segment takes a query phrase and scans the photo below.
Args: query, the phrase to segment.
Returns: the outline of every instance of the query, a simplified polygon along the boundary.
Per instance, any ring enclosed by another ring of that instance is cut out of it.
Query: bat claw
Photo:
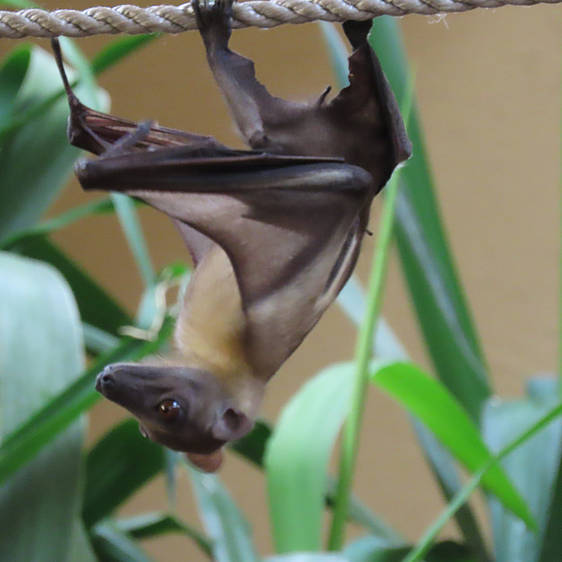
[[[207,48],[211,47],[215,49],[218,47],[226,49],[231,32],[231,28],[232,0],[192,0],[192,6],[200,32]]]

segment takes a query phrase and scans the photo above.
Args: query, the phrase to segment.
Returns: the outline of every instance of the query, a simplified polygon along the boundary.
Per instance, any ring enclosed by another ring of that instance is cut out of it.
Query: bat
[[[203,470],[214,471],[222,464],[222,446],[247,434],[253,426],[268,381],[295,350],[339,293],[355,266],[368,221],[371,201],[382,188],[397,165],[411,155],[411,147],[394,97],[367,38],[371,22],[345,22],[342,27],[354,50],[349,59],[350,84],[329,101],[328,89],[312,103],[298,103],[274,97],[256,79],[253,62],[229,49],[231,0],[194,0],[193,6],[211,71],[227,102],[235,122],[250,150],[234,150],[209,137],[162,127],[152,122],[136,123],[92,110],[80,103],[69,86],[57,41],[53,46],[70,105],[68,134],[71,143],[100,157],[77,162],[75,170],[83,189],[122,192],[144,201],[172,218],[192,257],[195,268],[180,309],[175,330],[175,350],[169,358],[153,363],[115,363],[105,368],[96,379],[97,390],[138,417],[142,435],[172,449],[186,452],[190,461]]]

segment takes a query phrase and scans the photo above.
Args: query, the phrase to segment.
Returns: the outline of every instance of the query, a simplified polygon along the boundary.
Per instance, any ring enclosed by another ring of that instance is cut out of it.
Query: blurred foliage
[[[493,399],[487,366],[444,232],[414,100],[406,91],[410,75],[396,24],[391,18],[378,18],[371,40],[400,103],[413,105],[408,126],[415,154],[395,180],[394,197],[387,209],[387,235],[396,241],[406,281],[437,379],[408,361],[403,347],[389,327],[366,303],[381,298],[388,247],[376,247],[379,257],[367,295],[354,279],[344,290],[339,304],[361,329],[370,321],[363,373],[353,361],[327,367],[308,381],[286,406],[276,427],[263,421],[231,448],[248,462],[264,470],[268,485],[272,530],[277,554],[264,560],[286,562],[426,560],[430,562],[490,561],[551,562],[562,559],[562,472],[561,457],[562,425],[556,379],[530,379],[527,398],[517,401]],[[178,518],[173,509],[177,456],[142,438],[133,420],[118,424],[83,456],[82,416],[96,401],[93,378],[106,364],[119,360],[136,360],[166,346],[171,334],[173,307],[163,309],[156,296],[161,289],[188,279],[189,267],[173,263],[161,273],[154,272],[132,200],[122,196],[99,200],[44,222],[39,221],[65,183],[78,154],[65,140],[66,104],[52,56],[37,47],[23,44],[7,55],[0,67],[0,339],[4,347],[0,361],[0,560],[88,561],[92,560],[149,561],[139,540],[174,532],[197,544],[202,556],[224,562],[261,560],[253,545],[251,526],[218,477],[188,470],[205,532]],[[394,398],[410,414],[423,452],[449,504],[416,545],[407,544],[401,535],[341,486],[342,478],[353,479],[353,462],[334,479],[328,475],[328,462],[342,424],[351,414],[358,422],[347,429],[355,443],[363,406],[351,397],[355,377],[364,377]],[[49,235],[73,222],[102,213],[117,213],[145,286],[135,320],[77,263],[49,240]],[[94,76],[153,39],[154,35],[114,40],[89,63],[69,41],[64,49],[78,71],[78,95],[91,105],[106,106],[106,96],[95,87]],[[126,520],[115,515],[118,508],[158,473],[167,475],[170,512],[141,514]],[[487,543],[467,500],[481,484],[491,516],[491,545]],[[343,546],[344,527],[324,538],[322,523],[326,508],[334,510],[334,521],[359,523],[365,536]],[[344,83],[347,52],[332,26],[323,25],[336,72]],[[453,516],[462,532],[459,541],[436,542],[438,531]],[[121,333],[125,324],[151,333],[148,343]],[[464,487],[458,475],[459,463],[473,476]],[[86,348],[93,361],[84,369]],[[377,362],[368,362],[374,346]]]

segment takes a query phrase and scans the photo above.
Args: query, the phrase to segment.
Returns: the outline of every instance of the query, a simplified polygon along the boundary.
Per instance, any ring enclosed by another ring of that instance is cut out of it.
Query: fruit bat
[[[194,1],[193,6],[211,70],[244,140],[252,150],[233,150],[212,138],[159,126],[152,122],[136,123],[86,108],[72,92],[65,74],[58,44],[53,45],[71,108],[67,133],[72,144],[100,156],[96,159],[78,161],[75,170],[83,189],[117,191],[138,198],[172,218],[193,259],[194,271],[182,303],[175,331],[175,353],[164,361],[152,364],[119,363],[110,365],[97,377],[96,388],[106,397],[124,407],[139,419],[142,434],[174,450],[185,451],[192,462],[209,472],[220,466],[222,445],[245,435],[253,426],[267,382],[302,341],[340,291],[353,270],[366,229],[372,198],[381,190],[396,166],[410,156],[411,147],[394,97],[367,38],[371,22],[345,22],[342,27],[354,50],[349,59],[349,86],[328,102],[328,89],[313,103],[297,103],[274,97],[256,80],[253,62],[229,49],[231,0]]]

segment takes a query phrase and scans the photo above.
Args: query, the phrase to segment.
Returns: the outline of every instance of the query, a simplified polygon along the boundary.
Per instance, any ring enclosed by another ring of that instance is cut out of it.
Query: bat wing
[[[80,162],[76,171],[84,188],[120,191],[139,198],[165,213],[175,221],[196,262],[213,243],[220,245],[227,253],[235,273],[248,323],[249,357],[257,370],[270,376],[299,344],[337,294],[352,270],[363,233],[357,216],[367,202],[371,176],[364,170],[335,158],[296,157],[226,149],[194,148],[193,143],[185,146],[129,152]]]
[[[380,190],[396,166],[410,157],[412,152],[412,145],[407,135],[397,102],[383,71],[379,60],[367,39],[372,22],[367,20],[362,22],[348,21],[344,22],[343,29],[354,50],[349,59],[349,86],[343,89],[325,108],[327,119],[337,124],[349,133],[362,136],[362,144],[353,139],[349,144],[346,160],[368,169],[375,178],[375,183]],[[372,158],[378,154],[380,158]]]
[[[372,196],[384,186],[396,165],[410,157],[411,147],[395,99],[375,54],[366,39],[372,22],[344,22],[344,30],[354,49],[349,59],[349,85],[326,104],[327,90],[314,103],[298,103],[275,97],[257,80],[253,62],[228,48],[228,39],[230,35],[230,1],[218,1],[213,3],[194,4],[199,29],[207,49],[208,61],[215,78],[225,97],[240,131],[248,144],[254,148],[278,154],[294,154],[314,156],[341,156],[348,163],[364,168],[372,174]]]

